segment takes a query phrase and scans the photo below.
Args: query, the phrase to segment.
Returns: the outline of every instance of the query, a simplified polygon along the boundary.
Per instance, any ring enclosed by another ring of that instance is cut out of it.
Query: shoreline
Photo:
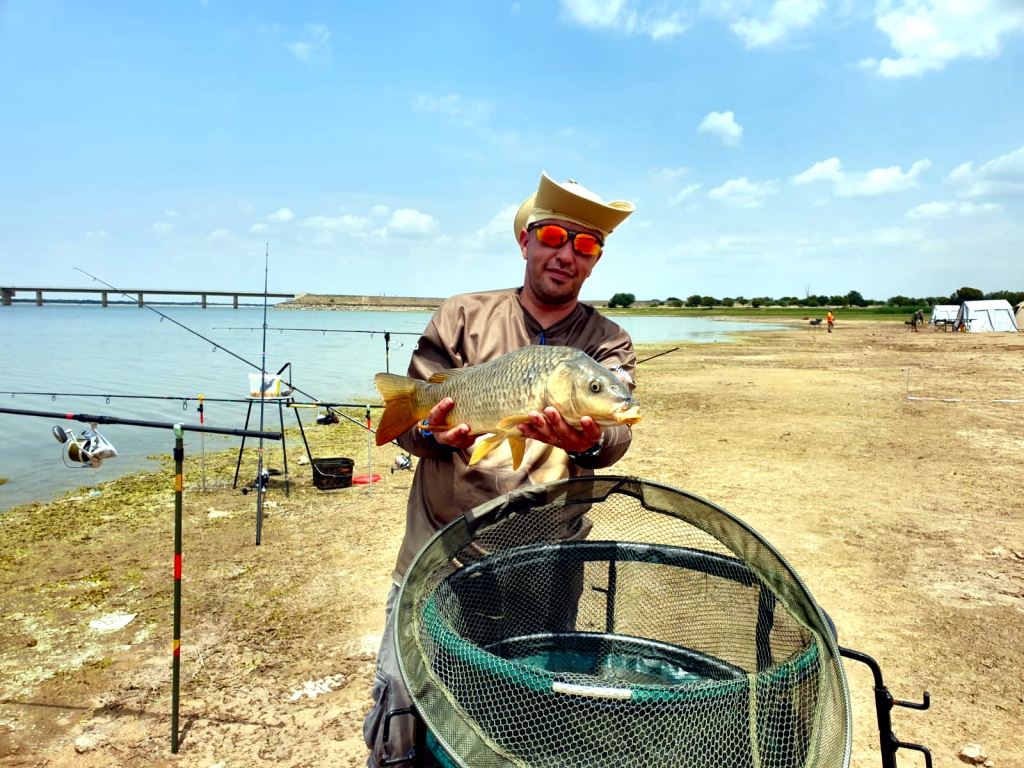
[[[1018,495],[1019,435],[1024,434],[1024,412],[985,399],[1016,396],[1006,372],[1020,366],[1016,336],[906,333],[901,323],[844,325],[831,335],[797,329],[743,334],[738,344],[638,344],[644,355],[681,347],[642,366],[643,418],[627,456],[606,474],[635,475],[689,491],[741,518],[779,550],[835,621],[842,644],[877,658],[894,693],[915,701],[928,688],[937,706],[893,723],[900,735],[930,748],[938,764],[955,763],[964,742],[980,742],[997,766],[1023,764],[1021,680],[1015,670],[1024,669],[1024,504]],[[392,446],[372,447],[373,470],[383,478],[373,486],[324,491],[314,488],[299,438],[288,431],[290,494],[276,475],[266,499],[262,545],[254,547],[255,497],[231,488],[237,449],[207,455],[208,492],[201,492],[198,454],[185,456],[181,752],[169,754],[173,472],[166,460],[154,471],[112,481],[99,496],[20,506],[0,518],[0,765],[72,768],[278,764],[359,766],[366,760],[360,728],[370,701],[374,658],[413,474],[387,471],[399,452]],[[879,760],[870,674],[847,663],[854,723],[852,768],[874,768]],[[306,426],[314,457],[352,456],[356,474],[366,473],[367,439],[359,426]],[[960,404],[907,401],[906,366],[915,368],[913,395],[960,397]],[[102,632],[89,624],[110,615],[135,616],[123,629]],[[959,452],[951,464],[947,446],[951,438],[986,449]],[[240,482],[254,473],[255,448],[245,454]],[[282,467],[279,447],[267,448],[268,467]]]

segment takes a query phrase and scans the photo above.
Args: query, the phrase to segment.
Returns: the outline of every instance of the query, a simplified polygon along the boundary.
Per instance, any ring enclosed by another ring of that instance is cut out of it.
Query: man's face
[[[525,287],[542,303],[552,305],[562,305],[576,300],[583,284],[600,258],[583,256],[575,252],[571,236],[561,247],[551,247],[539,242],[535,233],[524,229],[520,233],[519,239],[523,256],[527,263]],[[571,230],[590,233],[603,241],[603,234],[599,231],[558,219],[547,219],[543,223],[557,224]]]

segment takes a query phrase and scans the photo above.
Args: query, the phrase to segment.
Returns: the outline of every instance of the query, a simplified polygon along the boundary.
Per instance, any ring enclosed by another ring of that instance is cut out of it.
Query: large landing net
[[[439,532],[417,556],[401,589],[396,639],[404,678],[428,732],[428,742],[444,763],[475,768],[518,766],[684,766],[692,768],[846,768],[850,751],[849,697],[838,649],[825,617],[797,575],[768,542],[728,512],[677,489],[634,478],[592,476],[526,488],[482,505]]]

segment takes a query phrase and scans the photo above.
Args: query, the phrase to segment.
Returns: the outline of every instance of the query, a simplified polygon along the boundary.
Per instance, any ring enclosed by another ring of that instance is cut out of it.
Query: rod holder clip
[[[897,768],[896,753],[900,748],[920,752],[924,755],[926,768],[932,768],[931,754],[927,747],[915,743],[900,741],[892,730],[891,717],[891,710],[895,706],[918,710],[927,710],[930,706],[930,694],[925,690],[922,703],[902,701],[893,697],[884,682],[880,666],[875,659],[864,653],[839,646],[840,655],[862,663],[870,668],[874,679],[875,704],[883,768]]]

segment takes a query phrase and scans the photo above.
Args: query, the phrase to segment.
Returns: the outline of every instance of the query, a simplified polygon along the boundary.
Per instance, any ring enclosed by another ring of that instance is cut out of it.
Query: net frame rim
[[[397,662],[411,701],[423,724],[446,753],[446,757],[461,768],[472,768],[448,742],[414,693],[402,648],[403,610],[405,592],[420,561],[437,540],[463,525],[471,539],[483,527],[493,525],[514,513],[534,507],[546,506],[556,501],[555,492],[567,486],[601,483],[612,483],[605,493],[572,499],[573,504],[602,503],[617,492],[633,497],[647,510],[659,514],[671,514],[666,511],[648,506],[641,491],[644,486],[678,495],[715,511],[767,549],[797,586],[806,604],[812,607],[816,626],[808,626],[816,641],[825,645],[834,661],[844,706],[844,754],[841,768],[848,768],[852,752],[852,711],[848,684],[837,638],[833,633],[824,612],[803,580],[782,554],[765,538],[742,519],[710,500],[680,488],[656,481],[628,475],[587,475],[520,487],[471,509],[442,527],[421,546],[404,574],[395,605],[394,640]],[[476,727],[474,722],[463,723],[471,728],[484,743],[511,765],[525,765],[522,761],[508,755]],[[687,519],[686,522],[704,531],[733,551],[720,537]],[[789,605],[776,591],[771,580],[761,579],[784,604]],[[443,690],[429,666],[427,672],[437,685]],[[808,756],[807,765],[816,765],[816,756]],[[815,716],[816,720],[822,716],[820,710]],[[563,503],[569,497],[563,494]]]

